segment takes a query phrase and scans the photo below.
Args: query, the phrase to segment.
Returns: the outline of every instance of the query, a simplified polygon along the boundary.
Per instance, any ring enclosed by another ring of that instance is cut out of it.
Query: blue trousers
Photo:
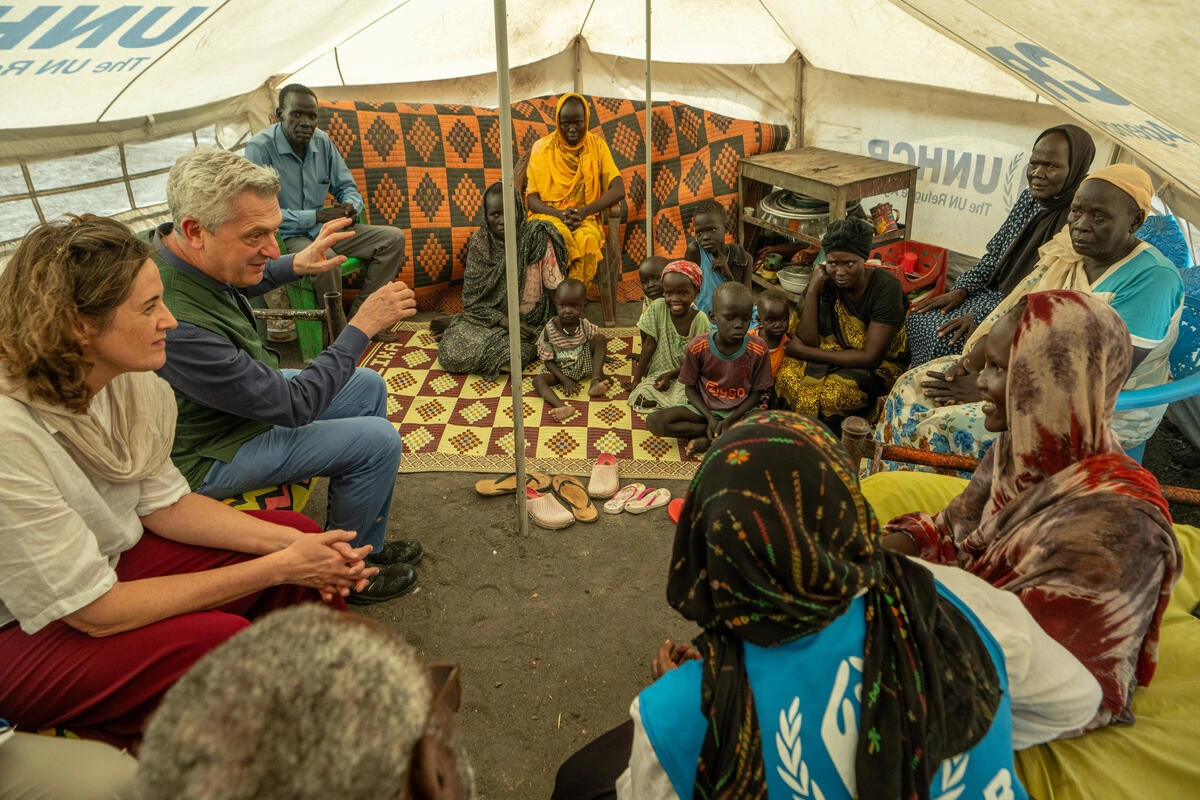
[[[215,462],[197,492],[216,498],[230,497],[247,490],[295,482],[317,476],[329,477],[326,529],[342,529],[358,532],[352,546],[371,544],[376,554],[382,549],[402,450],[400,434],[387,419],[387,390],[380,374],[359,367],[316,422],[296,428],[276,426],[243,444],[231,462]],[[281,370],[289,379],[298,370]]]

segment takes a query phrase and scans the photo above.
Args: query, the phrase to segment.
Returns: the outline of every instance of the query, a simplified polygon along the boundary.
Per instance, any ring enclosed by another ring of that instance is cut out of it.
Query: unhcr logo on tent
[[[13,50],[21,46],[30,50],[51,50],[70,43],[77,49],[93,49],[109,42],[116,35],[116,46],[128,49],[142,49],[160,46],[181,35],[209,9],[205,6],[177,7],[161,5],[150,6],[122,5],[110,11],[98,13],[97,5],[81,5],[68,9],[55,19],[56,14],[65,7],[57,5],[38,5],[27,12],[24,17],[15,18],[13,6],[0,6],[0,50]]]
[[[999,156],[990,157],[981,153],[959,152],[954,149],[913,144],[905,141],[892,142],[884,139],[871,139],[867,146],[868,155],[878,159],[902,162],[919,167],[918,180],[948,186],[957,184],[960,189],[966,189],[969,182],[977,194],[991,194],[998,186],[1005,169],[1005,159]]]

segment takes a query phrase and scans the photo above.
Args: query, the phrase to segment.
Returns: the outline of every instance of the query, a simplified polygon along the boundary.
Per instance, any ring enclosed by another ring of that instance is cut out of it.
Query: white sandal
[[[630,502],[625,507],[625,511],[632,514],[639,514],[668,505],[671,499],[671,492],[665,488],[650,489],[650,490]]]
[[[633,483],[622,488],[613,495],[603,506],[604,513],[613,514],[618,514],[622,512],[630,502],[640,497],[647,491],[647,487],[643,484],[639,483]]]
[[[538,492],[531,487],[527,487],[527,512],[537,525],[543,528],[551,530],[558,530],[566,528],[575,523],[575,517],[572,511],[563,506],[554,495],[549,493],[543,494]]]
[[[602,453],[597,458],[592,469],[587,489],[588,495],[594,499],[602,499],[611,497],[619,491],[618,462],[612,454]]]

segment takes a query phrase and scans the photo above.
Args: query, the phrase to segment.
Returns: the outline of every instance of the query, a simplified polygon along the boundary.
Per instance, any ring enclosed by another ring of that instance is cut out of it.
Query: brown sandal
[[[478,494],[485,496],[498,496],[515,494],[517,486],[517,477],[514,472],[499,478],[480,479],[475,485],[475,489]],[[539,492],[543,492],[551,486],[551,478],[548,474],[533,472],[526,472],[526,478],[527,486]]]
[[[565,507],[571,511],[576,521],[583,523],[589,523],[596,522],[599,517],[599,512],[591,501],[583,484],[578,478],[568,475],[554,475],[551,482],[551,491]]]

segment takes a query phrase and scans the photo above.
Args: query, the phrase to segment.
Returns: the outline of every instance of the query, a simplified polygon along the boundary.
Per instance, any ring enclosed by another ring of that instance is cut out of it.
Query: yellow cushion
[[[874,509],[881,524],[885,524],[894,517],[907,513],[922,511],[933,515],[941,510],[968,485],[968,481],[961,478],[936,474],[907,471],[893,471],[873,474],[861,482],[863,495]]]
[[[1200,796],[1200,761],[1193,738],[1200,729],[1200,621],[1190,614],[1200,600],[1200,528],[1175,525],[1184,560],[1184,573],[1174,590],[1161,628],[1159,664],[1150,688],[1137,688],[1132,706],[1137,720],[1134,726],[1109,726],[1080,738],[1056,741],[1017,753],[1017,771],[1030,794],[1042,800],[1119,800],[1139,798],[1178,798]],[[907,471],[875,474],[863,482],[863,492],[882,522],[911,511],[937,512],[966,485],[965,480]]]

